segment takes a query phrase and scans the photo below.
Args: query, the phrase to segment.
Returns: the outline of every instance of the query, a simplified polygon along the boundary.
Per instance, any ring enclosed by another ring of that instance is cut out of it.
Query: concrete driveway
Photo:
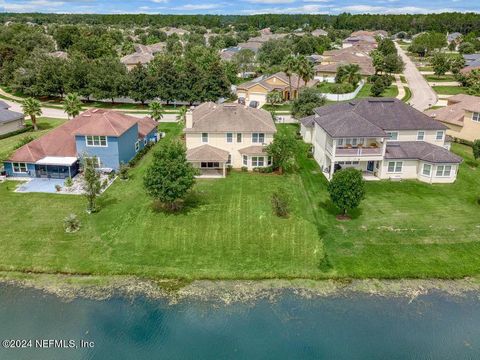
[[[395,44],[398,52],[405,64],[405,68],[404,75],[408,83],[408,85],[412,93],[412,96],[408,103],[418,110],[423,111],[436,104],[437,100],[437,96],[420,72],[402,48],[396,43]]]

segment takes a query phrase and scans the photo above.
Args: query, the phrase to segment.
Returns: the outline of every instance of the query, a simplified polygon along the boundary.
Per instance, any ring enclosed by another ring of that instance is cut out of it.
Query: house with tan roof
[[[480,97],[463,94],[458,94],[447,99],[447,106],[443,108],[426,111],[426,114],[446,125],[448,127],[447,134],[455,138],[472,142],[480,138]]]
[[[339,67],[350,64],[355,64],[360,66],[360,75],[365,76],[370,76],[375,74],[372,58],[369,55],[370,50],[364,50],[364,48],[360,46],[353,46],[351,47],[342,49],[326,51],[323,53],[321,63],[315,66],[315,76],[321,80],[327,80],[333,78],[336,74]]]
[[[133,117],[116,111],[101,109],[90,109],[35,140],[19,148],[3,163],[7,176],[16,177],[65,178],[75,176],[79,170],[79,163],[82,158],[97,158],[98,168],[118,170],[122,163],[127,163],[144,147],[150,142],[156,142],[158,139],[157,122],[148,117],[142,118]]]
[[[462,159],[448,150],[449,146],[446,134],[447,127],[441,123],[397,99],[366,98],[317,108],[314,115],[301,119],[301,133],[305,142],[311,143],[313,156],[327,179],[331,179],[335,171],[352,167],[362,171],[366,180],[392,180],[415,179],[428,183],[454,183]]]
[[[248,105],[252,102],[257,102],[259,107],[263,106],[266,102],[268,93],[275,91],[279,91],[282,95],[284,101],[295,99],[298,95],[300,88],[305,86],[304,81],[300,79],[296,74],[292,74],[290,82],[287,75],[283,72],[278,72],[269,76],[263,76],[248,82],[243,83],[237,86],[237,90],[236,93],[239,99],[239,101],[244,102]],[[308,88],[318,84],[318,80],[310,80],[306,85]],[[290,94],[290,83],[291,81],[292,90]]]
[[[250,170],[270,166],[272,160],[266,153],[266,146],[273,141],[273,137],[276,132],[276,128],[270,113],[261,109],[257,109],[234,103],[216,104],[212,102],[207,102],[189,110],[186,115],[185,137],[187,152],[187,160],[200,170],[202,177],[226,177],[226,167],[239,168],[245,167]]]
[[[160,42],[153,44],[149,45],[137,44],[134,45],[135,51],[134,53],[128,54],[122,57],[120,60],[127,68],[129,71],[139,64],[142,65],[146,65],[154,59],[155,54],[163,51],[166,47],[166,42]]]

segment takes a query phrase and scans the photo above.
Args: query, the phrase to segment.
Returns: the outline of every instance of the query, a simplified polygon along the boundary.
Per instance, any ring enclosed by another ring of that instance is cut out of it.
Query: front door
[[[368,161],[367,166],[367,171],[373,172],[374,170],[374,161]]]

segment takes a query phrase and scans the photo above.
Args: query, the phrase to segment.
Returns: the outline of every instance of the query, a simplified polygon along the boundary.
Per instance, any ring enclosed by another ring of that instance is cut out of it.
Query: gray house
[[[0,136],[6,134],[22,129],[24,126],[24,114],[17,112],[11,111],[9,110],[10,106],[5,102],[0,100]]]

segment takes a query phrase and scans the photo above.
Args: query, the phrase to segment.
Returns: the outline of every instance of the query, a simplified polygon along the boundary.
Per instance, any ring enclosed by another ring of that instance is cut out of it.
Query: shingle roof
[[[269,76],[261,77],[238,85],[237,89],[248,89],[256,85],[262,86],[269,91],[276,89],[285,89],[289,87],[289,83],[288,76],[283,72],[278,72]],[[297,85],[304,86],[303,80],[298,81],[299,79],[297,75],[293,74],[291,77],[291,81],[292,89],[297,89]],[[280,83],[276,84],[268,84],[267,80],[275,77],[281,79],[285,84]],[[314,79],[307,82],[307,87],[311,87],[315,85],[320,81]]]
[[[158,124],[156,121],[149,117],[145,117],[138,120],[138,128],[139,138],[143,138],[158,126]]]
[[[470,95],[460,94],[448,98],[449,105],[443,108],[431,110],[426,111],[425,113],[435,119],[443,122],[448,123],[459,126],[463,126],[464,119],[466,110],[472,112],[480,112],[480,97],[472,96]]]
[[[249,146],[239,150],[240,155],[241,154],[250,155],[259,155],[266,154],[266,147],[262,146]]]
[[[143,119],[140,119],[110,110],[98,109],[90,109],[39,138],[21,147],[11,155],[9,161],[35,162],[47,156],[68,157],[73,157],[77,156],[77,152],[75,140],[75,135],[90,135],[113,136],[119,136],[134,125],[136,122],[141,123]]]
[[[443,147],[422,141],[404,141],[402,142],[388,142],[385,157],[387,159],[405,159],[420,160],[435,163],[458,163],[462,162],[462,158],[454,154]]]
[[[234,103],[222,104],[216,104],[212,102],[208,102],[200,105],[194,109],[192,114],[193,120],[192,128],[185,129],[186,132],[208,132],[212,133],[219,132],[259,132],[272,133],[276,132],[276,128],[270,113],[261,109],[257,109]]]
[[[24,119],[24,114],[22,113],[11,111],[6,108],[0,107],[0,123],[6,123],[17,120],[22,119]]]
[[[9,109],[11,106],[4,101],[2,100],[0,100],[0,109]]]
[[[316,115],[311,115],[304,118],[300,119],[301,124],[302,124],[306,127],[312,127],[315,121],[314,120]]]
[[[211,161],[226,162],[228,159],[228,155],[229,155],[228,151],[223,150],[209,145],[203,145],[198,147],[187,150],[186,156],[188,161],[194,162],[207,161]]]
[[[154,56],[150,53],[144,52],[136,52],[125,56],[121,58],[121,62],[126,65],[134,65],[139,63],[142,64],[146,64],[153,60]]]

